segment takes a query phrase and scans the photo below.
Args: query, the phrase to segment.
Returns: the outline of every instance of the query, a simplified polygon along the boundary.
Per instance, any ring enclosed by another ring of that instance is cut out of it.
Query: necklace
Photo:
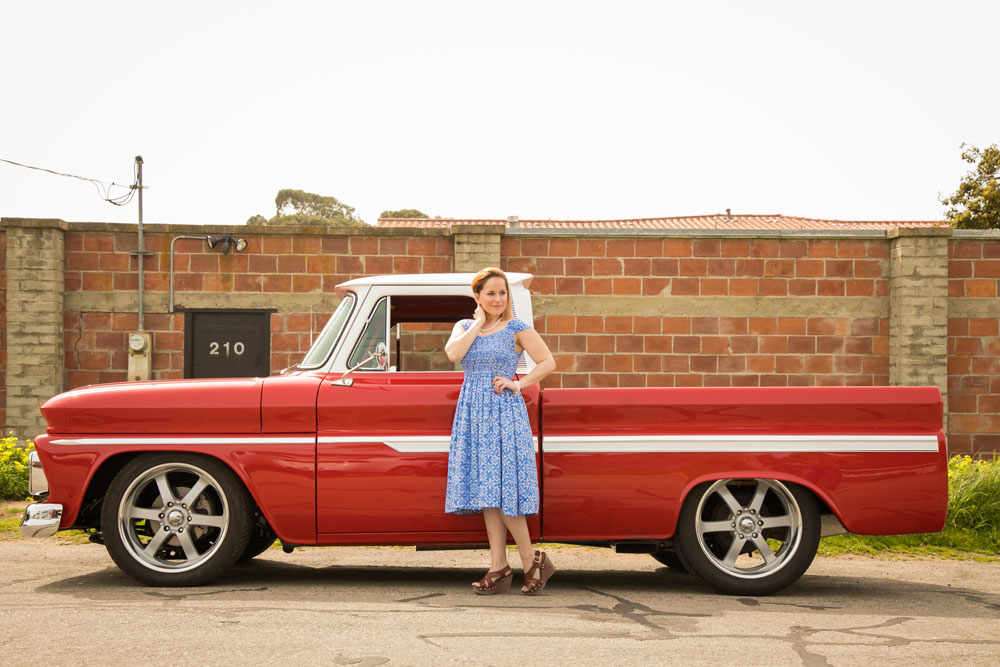
[[[502,318],[498,318],[498,319],[491,327],[487,328],[481,329],[479,333],[481,335],[485,334],[494,329],[499,325],[502,320]]]

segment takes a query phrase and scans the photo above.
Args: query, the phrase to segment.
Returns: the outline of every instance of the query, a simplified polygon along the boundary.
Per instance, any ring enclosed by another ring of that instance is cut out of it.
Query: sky
[[[132,183],[134,155],[144,156],[144,221],[150,223],[235,225],[256,214],[273,216],[276,191],[289,187],[336,197],[373,225],[384,209],[416,208],[432,216],[463,218],[613,219],[732,213],[773,214],[849,220],[937,220],[945,215],[938,196],[953,192],[969,166],[960,159],[962,142],[984,147],[1000,141],[999,4],[996,0],[788,2],[553,1],[457,2],[381,1],[186,2],[166,3],[78,1],[4,3],[0,13],[0,158],[124,185]],[[92,184],[0,163],[0,217],[60,218],[69,221],[136,222],[137,202],[119,208],[103,201]]]

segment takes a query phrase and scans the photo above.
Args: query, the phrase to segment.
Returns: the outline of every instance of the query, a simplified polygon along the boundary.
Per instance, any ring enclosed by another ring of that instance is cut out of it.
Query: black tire
[[[253,513],[253,522],[250,536],[243,554],[239,557],[238,562],[241,563],[247,562],[268,550],[277,538],[276,534],[272,531],[266,519],[256,507]]]
[[[820,536],[820,521],[817,503],[811,492],[795,485],[764,479],[729,480],[704,483],[694,488],[683,505],[675,537],[678,556],[690,572],[715,589],[725,594],[756,596],[775,593],[799,579],[814,559]]]
[[[676,553],[673,551],[663,549],[652,552],[651,556],[656,560],[670,569],[682,573],[688,573],[687,569]]]
[[[253,503],[241,481],[226,465],[215,459],[201,455],[178,453],[157,453],[142,456],[126,464],[111,482],[103,503],[101,518],[102,531],[106,548],[118,567],[141,583],[152,586],[193,586],[206,583],[231,567],[246,550],[251,535]]]

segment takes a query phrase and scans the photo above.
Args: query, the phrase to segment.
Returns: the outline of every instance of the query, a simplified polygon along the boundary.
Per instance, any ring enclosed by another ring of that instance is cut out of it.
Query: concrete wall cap
[[[198,235],[233,234],[239,236],[261,235],[272,236],[389,237],[401,236],[406,237],[442,237],[447,235],[447,229],[433,228],[399,228],[316,226],[205,225],[144,223],[143,228],[145,234],[171,234]],[[70,222],[54,219],[1,218],[0,227],[56,228],[71,232],[137,233],[138,223],[92,222],[83,221]]]
[[[899,227],[887,230],[885,233],[886,238],[893,239],[903,237],[948,237],[953,235],[953,229],[949,226],[935,227],[907,228]]]
[[[954,237],[963,238],[1000,239],[1000,229],[956,229],[952,232]]]
[[[0,218],[0,226],[5,227],[34,228],[45,228],[66,230],[68,223],[60,219],[13,218]]]
[[[468,234],[483,235],[481,234],[494,235],[503,235],[506,231],[505,225],[495,224],[485,224],[481,225],[475,224],[464,224],[460,225],[453,225],[446,229],[450,235]]]

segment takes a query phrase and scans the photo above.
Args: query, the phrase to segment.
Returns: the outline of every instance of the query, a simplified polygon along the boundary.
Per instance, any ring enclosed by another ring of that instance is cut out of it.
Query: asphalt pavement
[[[550,551],[558,570],[542,594],[532,598],[519,594],[520,572],[510,595],[473,596],[469,584],[483,575],[486,552],[464,551],[419,552],[401,548],[348,548],[300,549],[289,555],[274,549],[207,586],[184,589],[141,587],[117,570],[101,546],[17,539],[0,540],[0,622],[4,628],[0,663],[14,665],[114,665],[130,663],[214,665],[307,664],[358,665],[494,665],[509,664],[600,665],[634,664],[755,665],[991,665],[1000,664],[1000,563],[943,560],[820,558],[797,584],[774,596],[754,598],[715,595],[690,576],[667,569],[648,556],[577,547],[558,547]]]

